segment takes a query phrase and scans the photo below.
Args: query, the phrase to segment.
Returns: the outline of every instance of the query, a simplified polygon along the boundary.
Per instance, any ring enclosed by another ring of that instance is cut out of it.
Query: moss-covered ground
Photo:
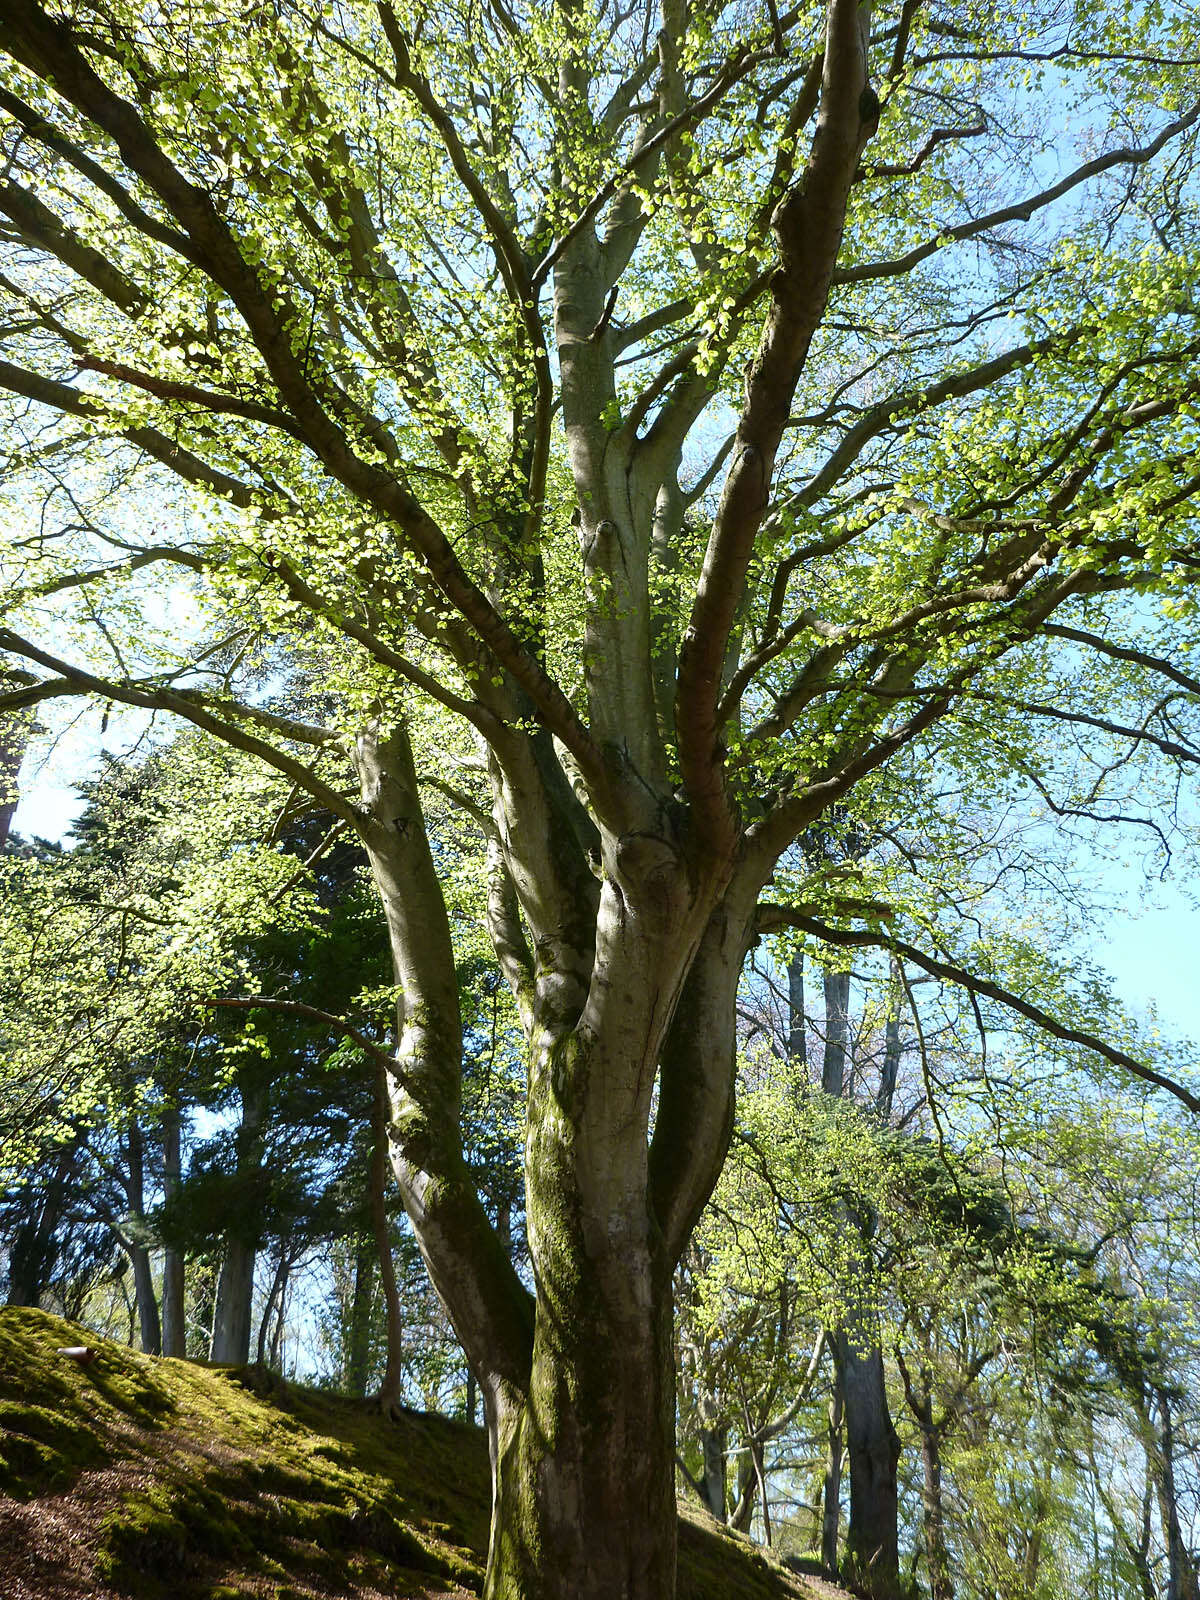
[[[486,1443],[479,1429],[417,1412],[387,1420],[365,1403],[263,1379],[252,1369],[228,1369],[143,1356],[38,1310],[0,1309],[0,1594],[7,1600],[212,1600],[253,1595],[279,1600],[337,1596],[349,1600],[431,1600],[479,1593],[488,1532],[489,1486]],[[680,1600],[793,1600],[838,1592],[788,1575],[748,1546],[721,1535],[700,1513],[685,1513],[680,1526]],[[60,1346],[91,1345],[96,1358],[84,1367],[57,1353]]]

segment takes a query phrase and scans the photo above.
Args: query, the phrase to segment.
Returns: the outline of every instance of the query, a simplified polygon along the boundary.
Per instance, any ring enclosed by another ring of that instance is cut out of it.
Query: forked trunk
[[[391,1161],[427,1267],[483,1390],[493,1467],[493,1512],[485,1595],[488,1600],[671,1600],[675,1591],[676,1542],[672,1272],[721,1164],[731,1119],[733,999],[753,902],[706,935],[706,907],[671,849],[637,833],[607,861],[604,885],[564,899],[552,943],[556,963],[536,964],[501,880],[488,911],[526,1019],[530,1061],[526,1132],[526,1232],[535,1293],[529,1294],[481,1203],[460,1145],[462,1017],[447,916],[422,820],[413,757],[401,728],[385,739],[369,727],[356,744],[366,815],[361,829],[388,920],[398,989],[398,1046],[389,1068]],[[687,996],[688,1027],[705,1029],[674,1051],[662,1049],[686,963],[703,936],[712,944],[722,1028],[708,1028],[703,984]],[[661,1050],[665,1062],[652,1149],[648,1137],[655,1072]],[[609,960],[593,953],[594,941],[607,944]],[[580,897],[599,894],[600,912]]]

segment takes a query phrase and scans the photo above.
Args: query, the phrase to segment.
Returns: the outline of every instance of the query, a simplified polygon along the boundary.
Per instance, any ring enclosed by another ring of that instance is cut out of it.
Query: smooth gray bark
[[[701,1487],[703,1492],[702,1496],[709,1512],[720,1522],[725,1523],[727,1515],[726,1463],[727,1433],[723,1427],[702,1427],[700,1431],[702,1462]]]
[[[403,1306],[397,1282],[386,1206],[386,1183],[389,1164],[388,1157],[387,1086],[382,1068],[376,1069],[371,1130],[372,1140],[369,1178],[374,1262],[377,1266],[385,1310],[386,1344],[385,1369],[378,1397],[381,1410],[388,1411],[399,1401],[403,1385],[403,1356],[404,1322]]]
[[[826,969],[823,974],[824,1006],[824,1039],[822,1069],[822,1088],[824,1093],[839,1099],[847,1090],[846,1074],[849,1045],[849,1008],[850,972]]]
[[[0,713],[0,851],[4,848],[10,834],[12,822],[19,802],[19,780],[20,770],[33,728],[33,718],[27,711]],[[14,680],[0,670],[0,692],[12,685]]]
[[[133,1272],[140,1343],[143,1354],[161,1355],[161,1328],[151,1259],[147,1246],[135,1241],[129,1251]]]

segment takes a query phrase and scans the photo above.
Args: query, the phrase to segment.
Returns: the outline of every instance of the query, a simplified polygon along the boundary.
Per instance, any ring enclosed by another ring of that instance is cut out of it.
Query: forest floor
[[[486,1444],[480,1429],[416,1411],[388,1420],[367,1404],[266,1377],[255,1368],[235,1369],[144,1356],[34,1309],[0,1309],[0,1594],[7,1600],[227,1600],[237,1596],[292,1600],[467,1600],[481,1589],[491,1501]],[[753,1546],[725,1535],[700,1511],[681,1506],[679,1600],[843,1600],[844,1590],[784,1571]],[[57,1351],[73,1344],[92,1347],[96,1358],[83,1367]]]

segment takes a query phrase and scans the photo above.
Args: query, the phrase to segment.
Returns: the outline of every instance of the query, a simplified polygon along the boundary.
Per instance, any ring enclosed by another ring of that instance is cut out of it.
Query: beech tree
[[[1128,776],[1187,772],[1197,678],[1189,650],[1197,483],[1193,17],[1182,7],[1044,3],[1003,15],[973,1],[766,6],[560,0],[423,7],[405,0],[207,0],[183,9],[112,0],[8,0],[0,22],[3,252],[0,381],[9,401],[4,711],[77,695],[181,718],[258,757],[325,808],[366,851],[387,922],[400,1000],[390,1076],[392,1166],[428,1268],[481,1386],[491,1444],[494,1498],[487,1595],[660,1600],[675,1588],[671,1275],[724,1161],[733,1115],[736,992],[745,954],[764,923],[886,949],[1199,1107],[1195,1090],[1091,1027],[1098,1013],[1066,979],[1048,1001],[1030,992],[1031,968],[971,951],[969,932],[899,887],[906,829],[955,835],[962,777],[979,805],[1031,796],[1062,817],[1105,807]],[[518,1273],[476,1190],[460,1137],[462,1030],[442,854],[430,845],[423,785],[476,822],[491,940],[525,1030],[527,1280]],[[883,872],[797,847],[814,830],[845,834],[868,817],[897,844]],[[1045,764],[1038,730],[1049,724],[1089,740],[1069,778]],[[877,1595],[898,1592],[894,1558],[860,1552]]]

